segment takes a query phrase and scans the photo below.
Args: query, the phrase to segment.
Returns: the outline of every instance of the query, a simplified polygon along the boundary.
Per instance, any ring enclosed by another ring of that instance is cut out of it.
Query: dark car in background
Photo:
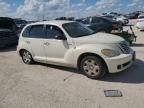
[[[17,33],[17,29],[18,29],[13,19],[6,17],[0,17],[0,48],[2,48],[8,45],[16,44],[18,41]]]
[[[120,16],[116,15],[118,16],[108,15],[103,15],[100,17],[108,18],[115,21],[119,22],[120,25],[120,22],[123,26],[127,25],[129,23],[129,19],[126,17],[122,15]]]
[[[26,20],[18,19],[14,19],[14,21],[18,28],[22,29],[25,25],[27,25],[28,22]]]
[[[137,19],[139,15],[138,13],[131,13],[125,16],[128,17],[130,19]]]
[[[120,26],[119,22],[113,20],[109,18],[106,18],[97,16],[95,17],[91,17],[79,19],[75,20],[85,25],[96,32],[102,32],[111,33],[112,30],[117,30],[121,27]]]
[[[109,18],[113,20],[116,20],[116,17],[111,15],[104,15],[100,17]]]
[[[63,20],[74,21],[75,17],[60,17],[58,18],[54,19],[56,20]]]
[[[138,11],[134,12],[133,12],[126,15],[125,16],[130,19],[137,19],[140,14],[144,12]]]
[[[17,34],[18,38],[20,34],[22,29],[29,23],[25,20],[19,19],[14,19],[14,21],[18,29],[17,32]]]

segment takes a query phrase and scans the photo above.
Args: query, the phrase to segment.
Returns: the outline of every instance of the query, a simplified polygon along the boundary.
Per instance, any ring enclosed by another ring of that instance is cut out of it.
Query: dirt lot
[[[22,63],[22,61],[17,54],[14,47],[5,49],[0,51],[0,108],[144,108],[144,32],[141,32],[134,27],[135,32],[138,37],[137,41],[132,47],[137,53],[137,58],[136,62],[132,66],[132,67],[120,73],[112,75],[112,74],[107,75],[100,81],[88,79],[88,78],[82,75],[74,69],[67,68],[56,66],[40,64],[37,64],[29,66]],[[104,90],[121,90],[123,94],[123,97],[107,98],[104,94]]]

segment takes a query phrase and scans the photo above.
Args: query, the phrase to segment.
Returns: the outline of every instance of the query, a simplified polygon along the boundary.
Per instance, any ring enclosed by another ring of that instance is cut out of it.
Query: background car
[[[75,17],[60,17],[58,18],[54,19],[56,20],[63,20],[74,21]]]
[[[137,22],[136,27],[142,31],[144,30],[144,21],[140,21],[142,22]]]
[[[123,25],[127,25],[129,23],[129,19],[126,17],[122,16],[118,16],[116,19],[116,21],[118,21],[122,23]]]
[[[5,17],[0,17],[0,48],[2,48],[8,45],[16,44],[18,42],[17,31],[17,27],[13,19]]]
[[[111,15],[101,15],[101,17],[110,18],[114,20],[116,20],[116,17]]]
[[[144,14],[142,14],[138,16],[138,20],[136,21],[140,22],[144,21]]]
[[[120,26],[118,22],[113,20],[109,18],[107,18],[96,16],[98,17],[91,17],[80,19],[75,20],[85,25],[90,28],[96,32],[102,32],[111,33],[112,30],[118,30]]]
[[[144,14],[140,14],[142,15],[139,15],[137,20],[136,27],[141,30],[144,30]]]
[[[128,18],[121,15],[122,16],[114,15],[102,15],[102,17],[109,18],[115,21],[122,23],[122,25],[125,25],[129,23],[129,19]]]
[[[18,29],[17,32],[17,34],[18,38],[20,34],[22,29],[29,23],[25,20],[19,19],[14,19],[14,21]]]
[[[26,20],[18,19],[14,19],[14,21],[18,28],[22,29],[28,22]]]
[[[129,19],[137,19],[139,15],[139,13],[137,12],[132,12],[134,13],[130,13],[126,15],[125,16]]]

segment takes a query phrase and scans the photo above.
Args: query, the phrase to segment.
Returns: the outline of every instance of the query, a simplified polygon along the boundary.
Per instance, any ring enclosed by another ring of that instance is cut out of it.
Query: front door
[[[46,33],[45,46],[44,44],[45,48],[45,49],[47,57],[48,62],[50,62],[55,64],[59,63],[57,64],[66,64],[70,65],[70,63],[65,59],[67,59],[67,55],[68,53],[72,53],[71,47],[70,46],[68,40],[59,40],[55,38],[57,36],[62,35],[60,36],[65,36],[63,32],[59,27],[51,25],[47,25],[46,28]]]

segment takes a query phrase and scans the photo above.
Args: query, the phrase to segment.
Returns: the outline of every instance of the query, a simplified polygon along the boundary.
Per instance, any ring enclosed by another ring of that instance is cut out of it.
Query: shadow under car
[[[105,76],[102,80],[103,81],[110,82],[114,82],[129,83],[133,83],[137,84],[140,83],[144,83],[144,61],[140,60],[137,59],[130,68],[129,68],[122,72],[115,74],[109,74]]]
[[[110,82],[114,82],[129,83],[133,83],[135,84],[140,83],[144,83],[144,61],[138,60],[136,60],[131,67],[124,71],[119,73],[113,74],[106,74],[101,80],[101,81]],[[37,63],[34,65],[40,65],[56,69],[58,69],[62,70],[76,74],[81,74],[78,69],[64,67],[62,66],[51,65],[47,64]]]
[[[16,51],[16,45],[11,45],[13,46],[8,46],[1,48],[0,47],[0,52],[7,52]]]

